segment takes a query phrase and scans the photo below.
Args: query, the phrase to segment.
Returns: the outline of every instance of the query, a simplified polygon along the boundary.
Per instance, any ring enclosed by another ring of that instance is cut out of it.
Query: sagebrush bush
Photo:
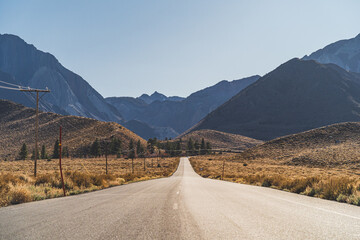
[[[14,189],[10,191],[9,196],[11,205],[12,204],[18,204],[28,202],[32,200],[31,197],[30,191],[23,187],[18,187],[20,188],[14,188]]]
[[[89,188],[91,185],[91,179],[89,175],[84,173],[81,173],[76,171],[71,174],[70,175],[69,177],[76,186],[80,188],[82,187]]]
[[[38,175],[36,178],[35,182],[35,186],[37,186],[41,184],[51,183],[52,181],[52,176],[49,174],[44,174],[42,175]]]

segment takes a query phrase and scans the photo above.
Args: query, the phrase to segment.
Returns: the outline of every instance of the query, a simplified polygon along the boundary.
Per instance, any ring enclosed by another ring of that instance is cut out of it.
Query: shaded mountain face
[[[140,121],[154,127],[171,128],[177,135],[185,131],[193,126],[209,113],[215,109],[245,88],[258,80],[260,76],[253,76],[251,77],[242,79],[229,82],[230,81],[222,81],[215,85],[194,93],[185,99],[180,101],[173,101],[168,99],[164,101],[154,101],[148,104],[141,99],[127,98],[106,98],[107,102],[113,105],[124,117],[127,121],[134,120]],[[137,132],[141,136],[143,135],[139,132]]]
[[[358,72],[360,73],[360,34],[356,37],[351,39],[338,41],[327,46],[315,52],[308,56],[304,56],[302,60],[315,60],[320,63],[332,63],[337,65],[347,70],[347,71]]]
[[[296,59],[292,59],[258,80],[258,81],[242,91],[227,102],[211,113],[191,130],[210,129],[239,134],[257,139],[266,140],[315,128],[335,123],[350,121],[360,121],[360,74],[348,72],[333,64],[321,64],[314,61],[307,61]]]
[[[63,132],[63,138],[62,145],[68,147],[72,155],[77,155],[85,147],[89,147],[96,139],[109,141],[113,136],[121,140],[124,151],[128,147],[131,140],[134,142],[140,141],[142,145],[146,145],[146,141],[119,124],[112,122],[104,122],[88,118],[73,116],[65,116],[53,113],[43,112],[39,112],[39,146],[46,145],[46,149],[53,149],[55,141],[58,137],[59,127],[61,124]],[[0,143],[0,159],[14,159],[18,153],[21,146],[24,142],[28,147],[28,153],[32,151],[34,144],[35,122],[35,109],[26,107],[7,100],[0,100],[0,130],[1,134]]]
[[[41,100],[46,103],[44,110],[58,113],[89,117],[100,120],[120,122],[122,118],[119,112],[112,106],[105,101],[103,97],[84,80],[78,75],[63,67],[53,55],[40,51],[33,46],[28,44],[20,38],[16,36],[6,34],[0,35],[0,71],[7,74],[12,78],[11,82],[20,85],[43,89],[47,87],[51,90],[51,94],[46,94]],[[24,93],[13,91],[0,96],[0,98],[10,99],[28,106],[34,107],[34,102],[29,100],[24,100]],[[0,74],[0,79],[9,80],[4,74]]]

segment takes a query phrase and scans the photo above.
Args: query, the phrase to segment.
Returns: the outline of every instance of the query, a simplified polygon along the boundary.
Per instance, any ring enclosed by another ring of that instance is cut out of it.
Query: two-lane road
[[[360,207],[298,195],[271,189],[202,178],[194,172],[187,158],[182,158],[178,170],[172,177],[130,184],[90,193],[62,198],[53,199],[0,208],[0,239],[360,239]]]

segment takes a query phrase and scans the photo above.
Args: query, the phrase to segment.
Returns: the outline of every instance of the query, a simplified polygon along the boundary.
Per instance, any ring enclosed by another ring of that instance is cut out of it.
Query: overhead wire
[[[11,83],[10,83],[0,80],[0,82],[8,85],[13,86],[20,88],[27,88],[25,87]]]

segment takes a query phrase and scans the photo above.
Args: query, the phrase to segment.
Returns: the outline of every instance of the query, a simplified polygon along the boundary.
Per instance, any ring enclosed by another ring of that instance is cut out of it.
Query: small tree
[[[27,156],[28,156],[27,147],[25,143],[24,143],[21,148],[19,154],[19,159],[22,160],[26,160]]]
[[[181,155],[181,138],[178,142],[177,140],[175,151],[176,149],[176,155]]]
[[[206,146],[204,138],[202,138],[200,148],[200,153],[201,155],[205,155],[207,153]]]
[[[68,158],[69,156],[69,151],[67,146],[64,146],[62,150],[62,156]]]
[[[195,150],[195,154],[198,155],[199,154],[200,146],[199,142],[196,140],[194,144]]]
[[[119,139],[115,137],[114,136],[111,140],[110,145],[110,151],[109,153],[113,155],[117,155],[121,154],[121,143],[120,139]]]
[[[47,159],[48,157],[46,152],[46,148],[45,145],[42,145],[41,153],[41,157],[40,155],[41,159]]]
[[[129,143],[129,148],[128,157],[131,158],[135,158],[135,149],[133,140],[131,139]]]
[[[35,149],[33,149],[32,152],[31,159],[34,160],[35,160]],[[39,156],[39,151],[37,154],[37,155],[39,159],[40,154]]]
[[[192,155],[194,152],[195,147],[194,144],[193,140],[190,138],[189,138],[187,146],[189,153],[190,154]]]
[[[210,143],[208,141],[206,144],[206,150],[208,154],[212,154],[211,153],[212,148]]]
[[[137,148],[136,149],[137,155],[142,156],[144,155],[145,151],[144,147],[142,146],[140,140],[138,140],[137,144]]]
[[[59,142],[58,138],[55,142],[53,152],[52,158],[57,159],[55,158],[59,158]]]
[[[92,156],[96,157],[100,157],[101,156],[101,152],[99,140],[97,138],[93,143],[90,150]]]

